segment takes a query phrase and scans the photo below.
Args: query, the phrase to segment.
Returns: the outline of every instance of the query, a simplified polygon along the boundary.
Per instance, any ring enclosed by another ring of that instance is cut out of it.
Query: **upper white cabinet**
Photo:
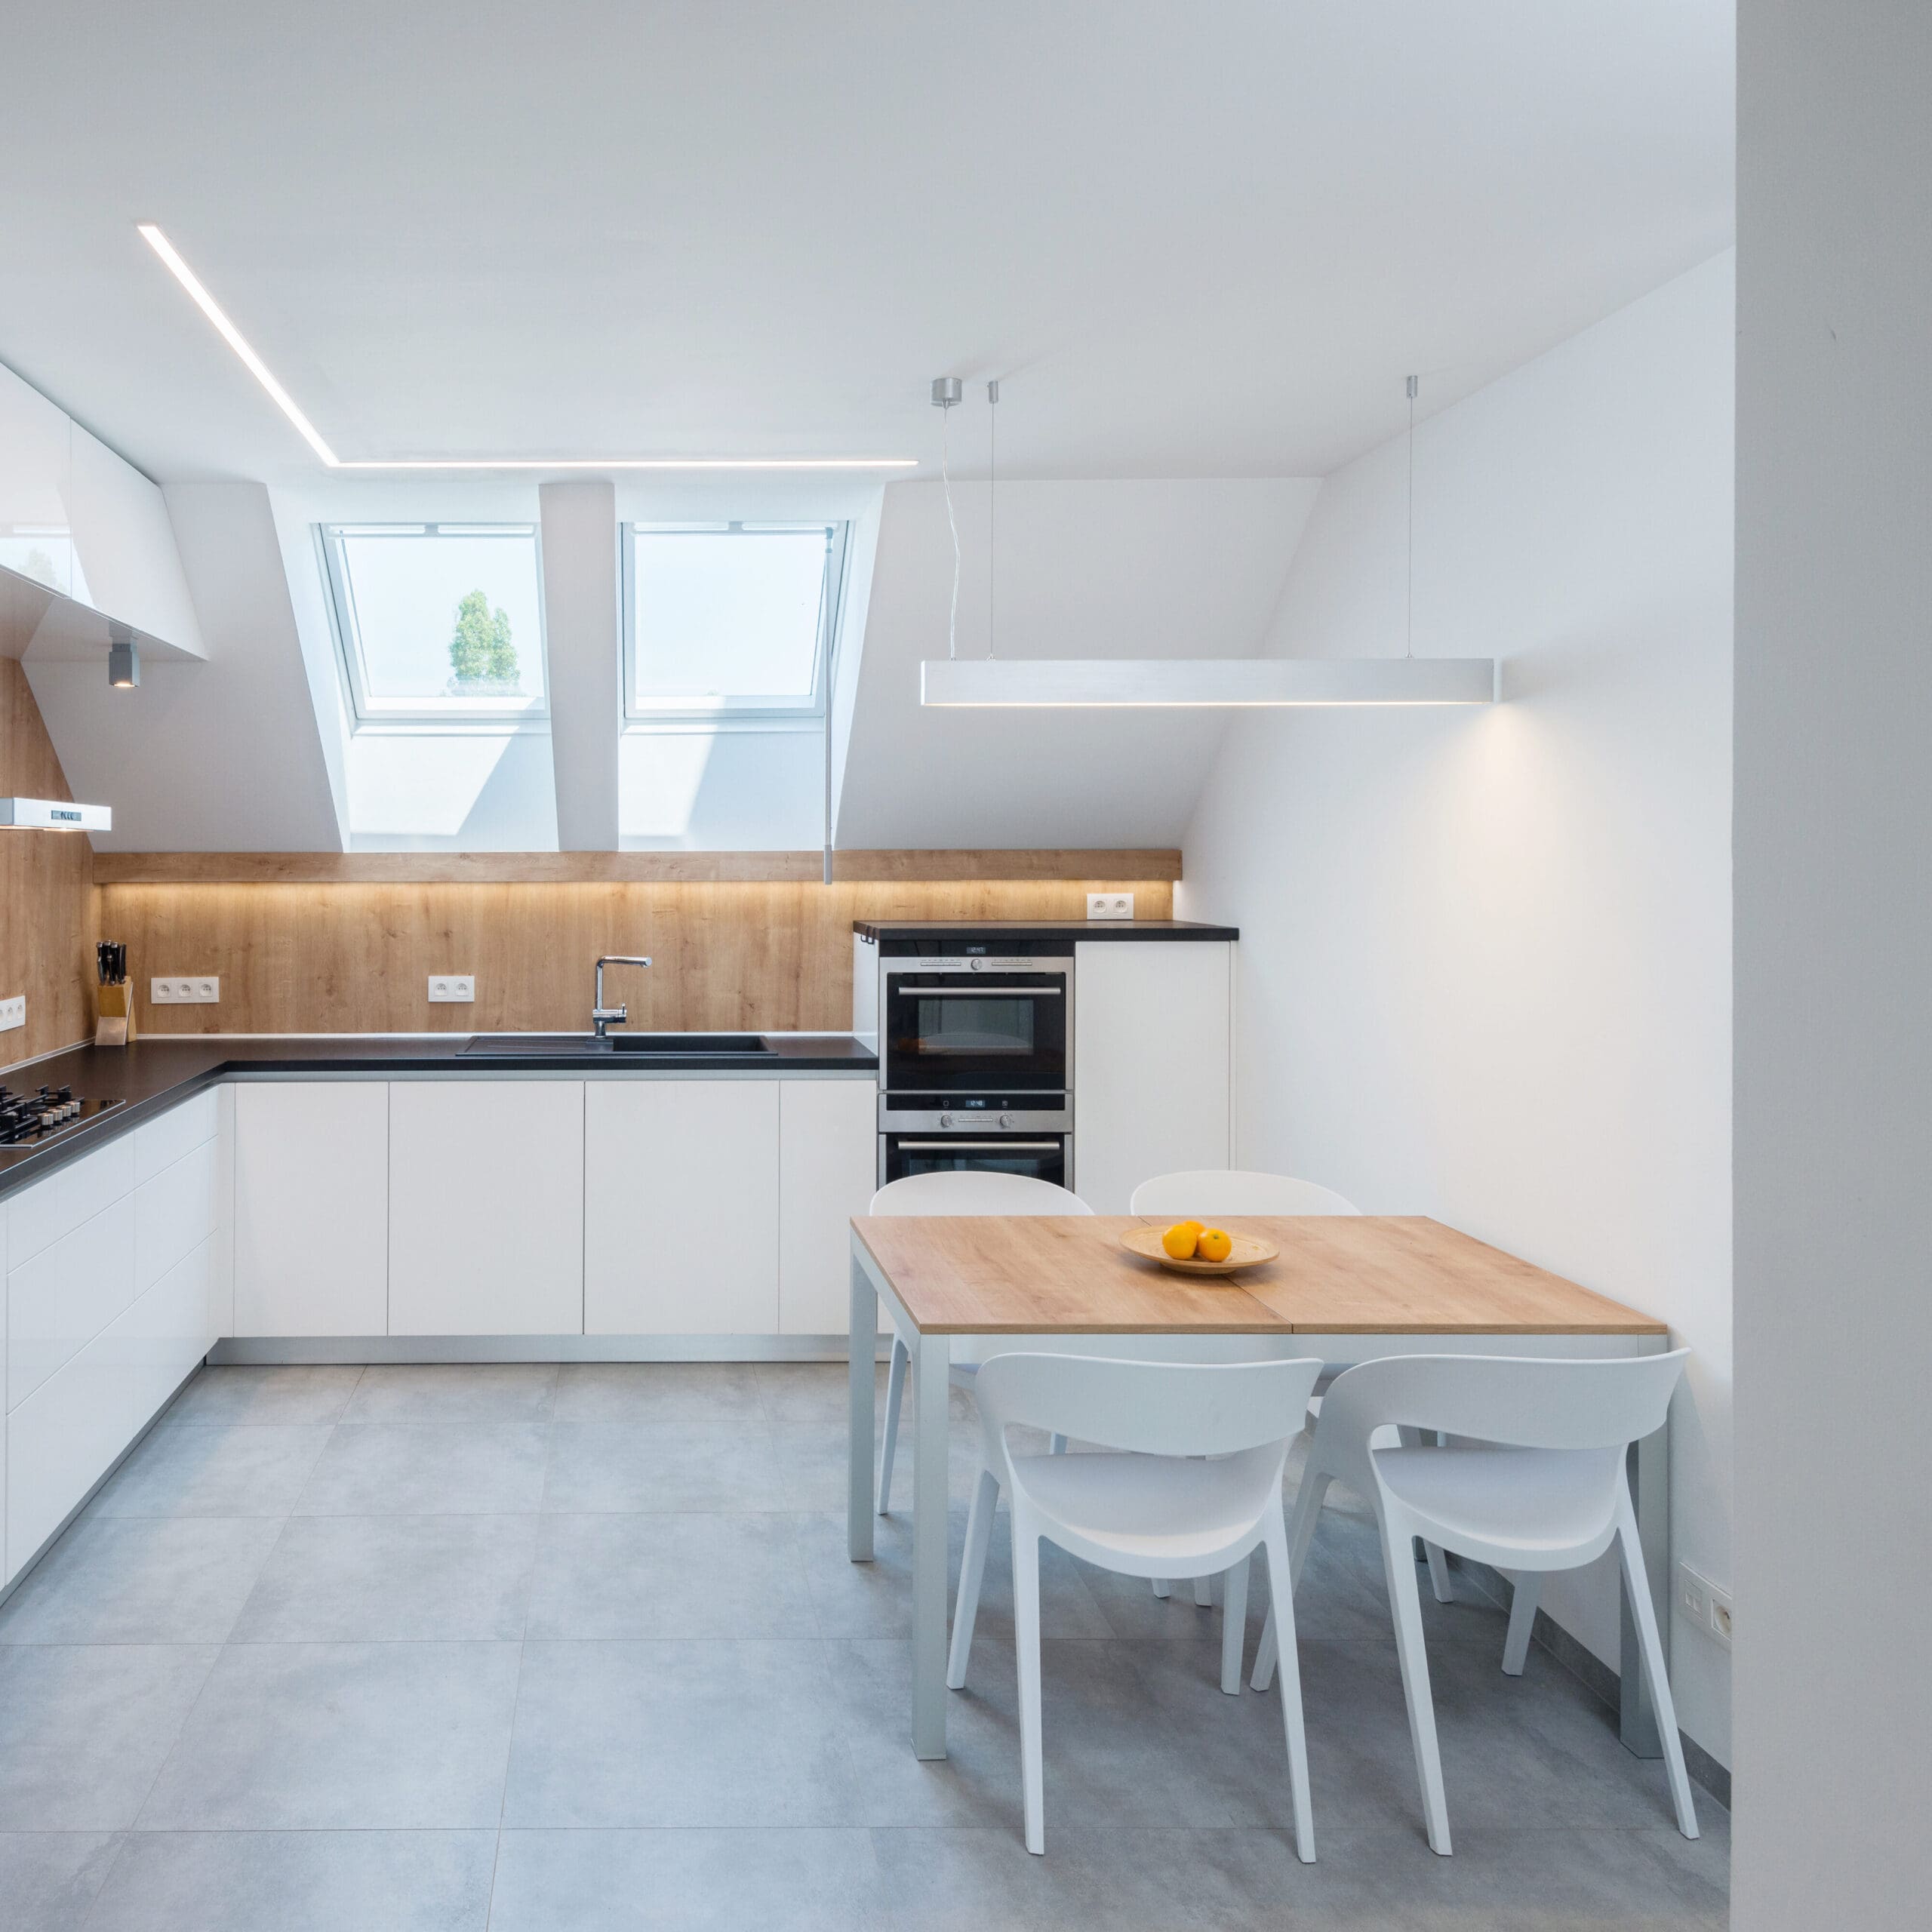
[[[595,1081],[586,1084],[584,1195],[584,1332],[595,1334],[771,1334],[779,1329],[779,1083],[770,1080]]]
[[[848,1330],[851,1216],[865,1214],[876,1185],[877,1089],[871,1081],[835,1080],[783,1081],[780,1086],[779,1185],[779,1331],[790,1334],[843,1336]],[[888,1324],[881,1312],[881,1332]]]
[[[235,1333],[243,1337],[377,1336],[388,1329],[389,1086],[381,1081],[244,1083],[235,1088]]]
[[[1226,1168],[1232,1161],[1232,944],[1223,941],[1137,940],[1075,943],[1075,1189],[1097,1214],[1123,1214],[1139,1182],[1166,1171]]]
[[[555,1335],[583,1332],[584,1082],[474,1079],[392,1082],[389,1089],[389,1333],[397,1335]]]

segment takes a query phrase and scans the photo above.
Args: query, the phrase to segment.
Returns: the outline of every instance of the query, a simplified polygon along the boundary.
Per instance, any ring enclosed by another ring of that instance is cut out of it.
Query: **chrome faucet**
[[[607,964],[618,964],[648,968],[653,964],[649,956],[607,955],[598,958],[595,966],[593,1011],[592,1015],[594,1036],[601,1039],[607,1037],[607,1026],[611,1023],[624,1024],[628,1018],[627,1006],[622,1004],[614,1008],[606,1008],[603,989],[604,970]]]

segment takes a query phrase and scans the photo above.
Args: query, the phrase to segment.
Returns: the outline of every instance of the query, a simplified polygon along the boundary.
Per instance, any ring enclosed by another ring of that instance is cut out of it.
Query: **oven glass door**
[[[1069,1187],[1067,1136],[1045,1135],[1005,1137],[906,1134],[882,1136],[879,1184],[918,1174],[948,1171],[974,1171],[1013,1174]]]
[[[1064,1091],[1068,1085],[1066,979],[1059,973],[1011,973],[966,982],[956,974],[917,973],[890,976],[881,1028],[887,1088],[931,1093],[993,1091],[1004,1093]]]

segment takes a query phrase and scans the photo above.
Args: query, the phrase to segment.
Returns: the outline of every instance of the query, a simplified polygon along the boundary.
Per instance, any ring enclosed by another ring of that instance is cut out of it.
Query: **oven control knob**
[[[1016,1125],[1015,1116],[1010,1113],[1003,1113],[999,1118],[998,1125],[1004,1129],[1011,1129]]]
[[[941,1113],[939,1120],[939,1125],[943,1129],[949,1129],[953,1128],[956,1124],[954,1116],[949,1113]]]
[[[970,969],[974,972],[983,972],[986,968],[986,962],[983,958],[974,958],[969,961]]]

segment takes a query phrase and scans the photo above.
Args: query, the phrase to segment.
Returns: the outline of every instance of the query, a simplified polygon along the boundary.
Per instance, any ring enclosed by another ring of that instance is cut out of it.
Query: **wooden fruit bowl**
[[[1219,1262],[1195,1259],[1176,1259],[1167,1254],[1161,1244],[1165,1228],[1145,1226],[1126,1230],[1120,1238],[1130,1251],[1177,1272],[1191,1275],[1223,1276],[1275,1258],[1280,1251],[1272,1241],[1235,1233],[1230,1235],[1232,1244],[1229,1257]]]

